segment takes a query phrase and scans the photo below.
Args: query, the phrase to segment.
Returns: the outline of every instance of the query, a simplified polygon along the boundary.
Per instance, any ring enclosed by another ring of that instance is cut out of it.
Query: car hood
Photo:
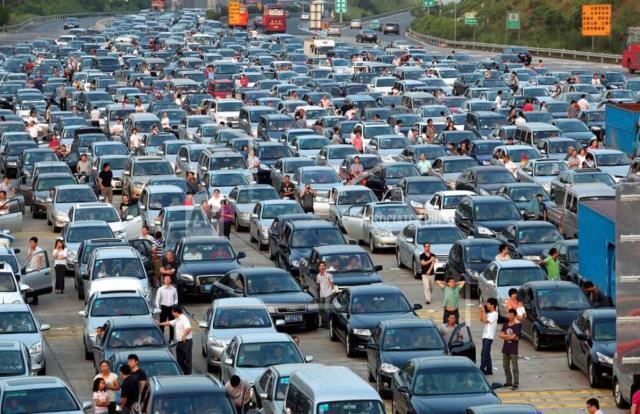
[[[264,372],[267,368],[266,367],[252,368],[241,368],[235,367],[235,374],[250,384],[256,383],[258,379]]]
[[[321,150],[317,149],[310,149],[308,150],[298,150],[298,154],[301,156],[311,158],[315,158],[319,152]]]
[[[276,330],[272,327],[268,328],[248,328],[226,329],[222,329],[214,328],[209,336],[211,336],[221,340],[225,342],[225,346],[236,336],[242,334],[267,333],[272,333]]]
[[[626,176],[629,170],[629,165],[623,165],[619,166],[599,166],[598,168],[603,171],[610,174],[611,175],[618,178]]]
[[[463,414],[468,407],[480,405],[501,404],[500,399],[492,393],[486,393],[482,394],[466,394],[446,395],[424,396],[412,396],[411,401],[417,413],[426,414]]]
[[[20,293],[18,292],[4,292],[0,294],[0,304],[22,303],[24,303],[24,301]]]
[[[205,261],[183,262],[178,269],[178,273],[187,273],[195,276],[202,275],[223,275],[230,271],[239,268],[239,263],[235,260],[223,261]]]
[[[37,333],[21,333],[23,334],[15,333],[10,333],[11,340],[15,340],[23,342],[27,348],[31,347],[35,343],[43,340],[42,334],[35,332]],[[44,348],[44,343],[43,346]]]
[[[593,341],[593,350],[597,352],[599,352],[606,355],[610,357],[613,357],[616,351],[616,342],[615,340],[613,341]]]
[[[152,177],[160,180],[165,179],[174,179],[177,177],[174,175],[152,175],[154,176],[146,175],[142,175],[138,176],[133,176],[131,179],[132,182],[140,182],[144,184],[146,184]]]
[[[571,323],[578,318],[579,314],[583,311],[583,309],[577,310],[540,310],[539,315],[546,318],[551,319],[563,330],[567,330]]]
[[[415,319],[418,317],[412,312],[405,313],[381,313],[359,314],[352,314],[349,320],[349,324],[354,328],[359,329],[368,329],[373,330],[380,321],[392,320],[401,319]]]
[[[237,204],[239,203],[234,204],[234,207],[238,212],[247,214],[252,212],[255,207],[256,203],[255,202],[253,203],[243,203]]]
[[[382,283],[383,279],[377,272],[372,273],[353,271],[355,272],[331,272],[332,274],[334,283],[338,286],[351,286],[366,285],[376,283]]]
[[[380,360],[381,358],[381,363],[388,363],[400,368],[407,362],[411,359],[415,358],[431,356],[438,356],[447,355],[444,349],[440,350],[430,350],[408,351],[381,351]]]
[[[562,133],[562,136],[567,138],[571,138],[579,141],[586,142],[590,141],[591,139],[595,137],[594,134],[589,131],[585,131],[587,132],[566,132]]]
[[[372,227],[376,229],[383,229],[391,231],[395,234],[401,231],[408,225],[413,223],[417,221],[417,220],[402,220],[398,221],[380,222],[373,222],[375,223]]]
[[[505,184],[503,183],[488,183],[486,184],[478,184],[478,188],[482,189],[486,191],[491,194],[495,194],[499,188],[503,186]]]
[[[305,292],[287,292],[283,293],[261,294],[252,295],[250,296],[262,300],[266,304],[309,304],[316,303],[312,296]]]

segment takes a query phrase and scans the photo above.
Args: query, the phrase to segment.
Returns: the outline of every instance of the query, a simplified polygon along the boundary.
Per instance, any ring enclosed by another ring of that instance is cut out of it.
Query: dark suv
[[[467,236],[490,238],[494,238],[509,225],[521,220],[521,216],[515,204],[510,200],[500,196],[470,196],[463,199],[456,209],[454,218],[456,226]]]
[[[392,34],[399,35],[400,33],[400,27],[398,23],[385,23],[383,26],[383,34],[386,35],[391,33]]]

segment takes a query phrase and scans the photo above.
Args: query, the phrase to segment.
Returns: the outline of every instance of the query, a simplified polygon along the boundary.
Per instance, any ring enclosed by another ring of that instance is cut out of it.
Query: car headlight
[[[43,350],[43,346],[41,341],[39,341],[30,346],[29,351],[29,352],[31,355],[41,353]]]
[[[75,251],[71,250],[69,250],[67,255],[68,261],[74,261],[75,258],[77,254]]]
[[[469,269],[466,270],[466,271],[468,275],[472,277],[472,278],[477,280],[479,277],[479,273],[476,271]]]
[[[193,282],[194,280],[194,279],[193,275],[185,273],[183,273],[179,275],[179,279],[184,280],[182,281]]]
[[[369,338],[371,335],[371,331],[368,329],[353,329],[353,334],[367,338]]]
[[[421,209],[425,207],[422,204],[415,201],[410,201],[410,206],[414,208],[419,208]]]
[[[138,181],[133,181],[132,184],[134,187],[142,187],[146,184],[144,182]]]
[[[149,291],[148,287],[143,287],[142,290],[143,296],[147,297],[148,299],[149,295],[150,291]]]
[[[267,309],[270,314],[277,313],[277,307],[275,306],[267,306]]]
[[[64,218],[68,219],[68,213],[64,211],[60,210],[55,210],[54,215],[57,216],[62,216],[62,218]]]
[[[114,234],[116,237],[117,238],[124,238],[126,236],[126,232],[123,230],[118,230],[114,232]]]
[[[394,374],[399,371],[399,368],[392,364],[388,363],[382,363],[379,370],[387,374]]]
[[[598,362],[608,365],[613,365],[613,358],[603,354],[599,352],[596,352],[596,354]]]
[[[209,337],[207,341],[210,346],[217,347],[225,347],[225,344],[223,340],[212,337]]]
[[[91,341],[95,341],[95,340],[97,336],[97,330],[93,328],[89,330],[89,339],[90,337]]]
[[[298,266],[299,268],[299,260],[293,260],[291,263],[292,266],[297,268]]]
[[[316,303],[312,304],[307,305],[307,311],[318,311],[319,309],[319,305]]]
[[[545,189],[545,191],[550,192],[551,184],[550,182],[543,182],[542,185],[543,189]]]
[[[549,318],[544,317],[540,317],[540,320],[543,325],[549,328],[558,328],[558,327],[554,320]]]
[[[480,235],[484,235],[492,237],[496,234],[492,231],[492,230],[486,227],[482,226],[478,226],[477,229],[477,230]]]
[[[387,237],[393,236],[393,235],[390,231],[383,229],[378,229],[374,230],[375,235]]]

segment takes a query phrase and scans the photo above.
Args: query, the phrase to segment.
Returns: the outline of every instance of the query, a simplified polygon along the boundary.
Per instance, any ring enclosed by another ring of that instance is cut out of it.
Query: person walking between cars
[[[326,263],[322,260],[318,266],[318,273],[316,277],[316,281],[319,287],[319,300],[321,308],[320,311],[320,325],[325,328],[329,328],[329,303],[333,294],[334,284],[332,275],[326,271]]]
[[[430,252],[430,243],[425,243],[423,247],[424,248],[424,252],[420,254],[419,258],[422,269],[421,270],[421,278],[422,278],[425,301],[426,304],[431,304],[431,295],[433,287],[434,269],[436,260],[436,256]]]
[[[283,179],[283,181],[280,188],[280,195],[282,199],[294,199],[295,191],[295,187],[291,181],[290,182],[290,177],[289,175],[285,175]]]
[[[124,414],[130,414],[133,404],[138,401],[139,393],[139,386],[137,380],[131,374],[131,368],[126,363],[120,366],[120,373],[122,377],[120,399],[118,404],[121,410],[118,412]]]
[[[443,318],[443,323],[447,322],[449,315],[455,315],[456,319],[456,323],[459,323],[460,316],[459,315],[459,304],[460,290],[465,286],[465,281],[463,280],[456,282],[453,277],[448,277],[446,281],[438,280],[435,282],[439,287],[443,289],[443,305],[444,309]]]
[[[244,407],[250,402],[252,395],[252,391],[251,387],[247,382],[243,380],[237,375],[232,375],[229,380],[225,385],[225,390],[229,398],[231,399],[238,414],[242,412]]]
[[[187,316],[183,314],[182,308],[178,305],[173,305],[172,310],[173,320],[161,323],[158,324],[161,326],[172,326],[175,328],[176,338],[179,342],[176,348],[176,359],[182,371],[185,375],[191,375],[192,371],[192,348],[193,344],[192,337],[192,329],[191,324]]]
[[[362,132],[360,128],[361,127],[356,127],[350,139],[351,144],[361,153],[363,152],[364,142],[362,136]]]
[[[99,369],[99,373],[93,379],[100,379],[104,381],[106,386],[106,391],[108,403],[107,410],[108,414],[116,414],[116,391],[120,391],[120,384],[118,380],[118,377],[115,373],[111,372],[109,363],[105,360],[100,362]]]
[[[94,414],[104,414],[109,412],[109,405],[108,396],[106,390],[106,385],[105,381],[101,378],[95,378],[94,380],[92,389],[93,393],[93,397]]]
[[[104,197],[105,201],[107,201],[111,204],[113,201],[113,189],[112,184],[113,178],[113,174],[110,168],[110,163],[104,163],[103,168],[98,177],[98,181],[100,190],[100,194]]]
[[[544,267],[546,271],[548,279],[556,281],[560,279],[559,262],[558,258],[559,254],[556,248],[551,248],[546,258],[538,262],[539,265]]]
[[[234,215],[232,207],[228,203],[226,199],[224,199],[221,201],[219,217],[220,216],[221,227],[223,231],[223,235],[228,239],[230,238],[231,225],[234,219]]]
[[[304,189],[300,195],[300,201],[302,209],[306,213],[314,213],[314,203],[315,191],[309,185],[305,185]]]
[[[62,240],[56,240],[55,245],[53,252],[54,265],[55,275],[55,292],[60,294],[64,293],[64,282],[66,271],[66,264],[68,253],[67,248]]]
[[[486,375],[493,375],[493,370],[491,358],[491,349],[497,327],[498,315],[497,309],[498,305],[497,299],[492,297],[488,299],[486,304],[480,304],[480,320],[484,325],[482,337],[482,344],[480,370]]]
[[[173,284],[170,276],[165,276],[163,285],[157,290],[155,300],[155,308],[160,310],[159,319],[161,323],[173,320],[172,307],[178,304],[178,294],[177,290]],[[174,338],[174,327],[169,325],[169,341],[172,342]],[[164,325],[161,328],[164,335]]]
[[[499,334],[500,338],[504,340],[502,349],[503,359],[503,367],[505,371],[506,382],[503,387],[511,387],[512,390],[517,390],[519,386],[518,352],[518,344],[521,332],[521,326],[520,322],[516,320],[517,312],[515,309],[509,309],[507,313],[508,321],[504,323]]]

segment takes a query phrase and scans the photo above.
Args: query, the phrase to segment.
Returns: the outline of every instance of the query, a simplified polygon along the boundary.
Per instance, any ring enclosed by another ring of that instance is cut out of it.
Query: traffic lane
[[[66,32],[63,28],[64,20],[51,20],[27,26],[26,25],[21,32],[0,34],[0,44],[10,44],[23,42],[28,40],[31,41],[40,38],[55,38],[66,33]],[[81,28],[93,28],[99,20],[104,19],[100,17],[79,18]]]

